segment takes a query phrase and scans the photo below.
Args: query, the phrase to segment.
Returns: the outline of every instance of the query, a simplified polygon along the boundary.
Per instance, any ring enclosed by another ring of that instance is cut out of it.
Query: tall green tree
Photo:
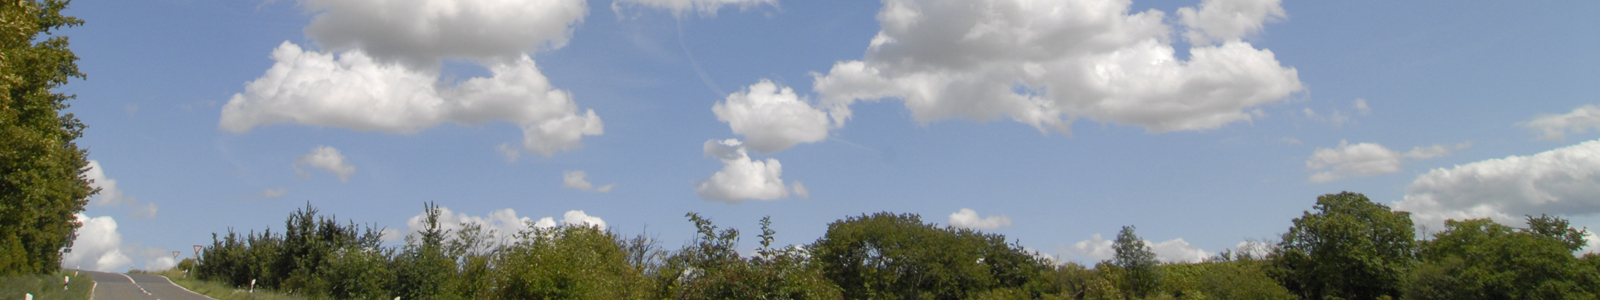
[[[1415,262],[1415,236],[1412,222],[1408,212],[1391,211],[1389,207],[1375,203],[1360,193],[1342,192],[1318,197],[1312,211],[1305,211],[1302,217],[1293,220],[1293,226],[1285,233],[1279,245],[1280,251],[1273,259],[1273,276],[1287,288],[1305,299],[1375,299],[1381,296],[1400,297],[1402,277]]]
[[[85,126],[70,113],[62,113],[73,96],[52,91],[72,78],[85,78],[76,65],[77,57],[69,50],[67,37],[54,35],[54,30],[83,24],[81,20],[60,14],[68,5],[68,0],[13,0],[0,2],[0,273],[46,273],[58,270],[62,251],[69,251],[76,229],[81,226],[73,215],[83,210],[89,196],[96,192],[83,174],[87,165],[87,153],[75,144]]]
[[[1587,266],[1571,253],[1583,247],[1585,230],[1571,228],[1565,220],[1549,216],[1529,217],[1527,229],[1517,229],[1485,219],[1446,222],[1446,230],[1435,234],[1433,240],[1424,243],[1421,247],[1422,264],[1408,276],[1405,299],[1594,299],[1600,287],[1596,286],[1598,270],[1592,266]]]
[[[1136,235],[1134,226],[1123,226],[1113,244],[1115,255],[1111,263],[1121,269],[1122,281],[1123,285],[1122,290],[1126,291],[1129,298],[1137,297],[1142,298],[1156,292],[1161,285],[1161,275],[1158,268],[1159,264],[1155,254],[1145,242]]]

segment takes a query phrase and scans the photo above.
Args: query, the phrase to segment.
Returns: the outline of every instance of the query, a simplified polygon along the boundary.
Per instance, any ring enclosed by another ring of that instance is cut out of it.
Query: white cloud
[[[949,215],[949,224],[954,227],[974,229],[991,230],[1011,226],[1012,222],[1010,218],[1004,215],[980,217],[976,211],[967,208],[963,208]]]
[[[149,271],[164,271],[176,266],[176,260],[169,249],[154,247],[145,247],[134,245],[124,247],[126,253],[131,253],[142,261],[137,268],[138,269]]]
[[[821,95],[820,102],[839,125],[853,116],[848,106],[858,100],[901,99],[917,121],[925,123],[950,118],[989,120],[1005,117],[1037,128],[1070,134],[1070,123],[1080,116],[1100,122],[1142,127],[1151,132],[1214,129],[1233,122],[1249,122],[1257,114],[1253,107],[1276,102],[1303,88],[1295,69],[1281,66],[1271,51],[1257,48],[1235,38],[1259,30],[1260,24],[1281,10],[1274,0],[1239,6],[1229,2],[1208,1],[1196,12],[1191,26],[1211,38],[1233,38],[1216,45],[1203,44],[1190,47],[1188,60],[1179,60],[1170,38],[1172,26],[1165,23],[1166,13],[1154,10],[1129,14],[1130,1],[1113,0],[1055,1],[970,1],[886,0],[878,18],[883,28],[871,42],[864,60],[839,62],[825,74],[815,74],[814,89]],[[1228,14],[1247,14],[1235,18]]]
[[[501,242],[510,242],[517,233],[537,228],[551,228],[558,225],[552,217],[545,217],[536,221],[529,217],[519,217],[515,211],[509,208],[492,211],[486,216],[472,216],[465,213],[456,213],[445,207],[438,207],[440,214],[438,221],[441,230],[447,230],[455,232],[465,228],[465,224],[475,224],[481,227],[486,233],[492,231],[494,237]],[[603,230],[607,227],[604,220],[598,217],[590,216],[579,210],[571,210],[564,214],[561,223],[568,226],[579,225],[595,226]],[[414,235],[425,229],[426,212],[410,218],[407,222],[407,235]],[[400,239],[400,232],[385,230],[383,234],[386,240]]]
[[[1600,254],[1600,237],[1593,231],[1588,231],[1585,236],[1587,243],[1581,252],[1585,254],[1593,253]]]
[[[763,5],[778,6],[777,0],[614,0],[611,8],[619,14],[627,7],[638,6],[644,6],[670,10],[675,15],[681,15],[689,11],[697,11],[703,15],[714,16],[723,6],[737,6],[742,10]]]
[[[492,231],[495,237],[502,240],[508,240],[517,233],[528,230],[533,221],[528,217],[518,217],[516,211],[509,208],[492,211],[486,217],[472,216],[465,213],[455,213],[445,207],[437,207],[440,215],[437,221],[440,229],[455,232],[465,228],[464,224],[475,224],[479,226],[486,232]],[[425,229],[426,211],[409,219],[406,224],[408,229],[407,234],[414,235]]]
[[[586,179],[587,173],[581,170],[570,170],[566,171],[563,171],[563,187],[585,191],[608,192],[615,187],[615,184],[610,184],[598,187],[596,187]]]
[[[1367,115],[1371,114],[1371,109],[1366,100],[1364,99],[1356,99],[1353,104],[1358,113],[1362,115]]]
[[[716,103],[712,109],[718,120],[728,123],[734,133],[745,136],[745,146],[764,153],[771,153],[781,151],[800,143],[820,142],[828,136],[829,120],[827,113],[813,107],[795,94],[791,88],[781,86],[764,79],[743,91],[730,94],[724,102]]]
[[[566,226],[590,226],[597,227],[603,231],[606,227],[606,223],[601,218],[587,215],[582,210],[573,210],[565,213],[563,216],[562,224]]]
[[[1516,124],[1539,133],[1539,139],[1550,140],[1564,140],[1569,133],[1576,134],[1585,133],[1592,129],[1600,132],[1600,107],[1592,104],[1579,107],[1566,114],[1547,114],[1538,116],[1531,120]]]
[[[176,266],[176,259],[171,256],[164,256],[162,257],[158,257],[147,259],[141,269],[148,271],[154,271],[156,272],[168,270]]]
[[[1211,253],[1190,245],[1181,238],[1161,242],[1143,241],[1145,245],[1157,255],[1157,259],[1167,262],[1198,262],[1211,256]],[[1113,258],[1116,251],[1113,246],[1114,242],[1103,238],[1100,234],[1093,234],[1090,239],[1080,241],[1070,246],[1059,247],[1060,251],[1070,256],[1084,258],[1093,261],[1109,260]]]
[[[1317,148],[1306,162],[1307,170],[1328,170],[1312,174],[1308,180],[1314,183],[1321,183],[1351,177],[1362,177],[1399,172],[1403,159],[1422,160],[1451,154],[1455,150],[1465,149],[1471,147],[1471,142],[1465,142],[1450,146],[1436,144],[1425,147],[1418,146],[1407,152],[1401,153],[1375,143],[1361,143],[1352,145],[1342,139],[1338,148]]]
[[[77,268],[81,269],[108,272],[131,265],[133,260],[121,252],[121,238],[116,221],[112,217],[104,216],[91,218],[81,213],[75,214],[76,220],[83,224],[77,231],[77,235],[70,252],[64,254],[61,263],[62,268]]]
[[[1418,225],[1441,229],[1445,219],[1492,218],[1504,224],[1521,224],[1523,215],[1554,214],[1576,216],[1592,215],[1600,212],[1600,141],[1590,141],[1579,144],[1555,149],[1529,156],[1513,156],[1436,169],[1417,177],[1407,188],[1407,193],[1403,200],[1392,204],[1396,210],[1409,211]]]
[[[90,187],[100,189],[100,191],[94,198],[93,204],[104,206],[110,206],[137,202],[136,198],[124,195],[123,191],[117,187],[117,181],[106,176],[103,167],[95,160],[89,160],[84,176],[91,181]]]
[[[446,58],[460,58],[480,60],[515,60],[523,54],[540,50],[558,48],[566,44],[576,24],[581,22],[588,11],[585,0],[542,0],[520,1],[476,0],[300,0],[301,6],[314,15],[310,24],[304,29],[305,33],[326,49],[335,51],[358,49],[386,61],[401,61],[416,66],[431,66]]]
[[[1181,238],[1156,243],[1146,240],[1145,243],[1156,254],[1158,259],[1170,263],[1174,262],[1195,263],[1200,262],[1212,255],[1211,253],[1196,247],[1188,243]]]
[[[704,199],[736,203],[751,199],[758,200],[773,200],[788,197],[790,188],[781,180],[782,166],[778,160],[770,158],[764,160],[753,160],[749,157],[746,149],[738,139],[729,139],[725,140],[708,140],[704,145],[705,155],[719,158],[725,167],[697,185],[696,190],[697,194]]]
[[[1098,233],[1092,235],[1090,239],[1080,241],[1069,247],[1061,247],[1061,251],[1076,257],[1086,258],[1093,261],[1108,260],[1115,256],[1115,250],[1112,246],[1114,241],[1105,239]]]
[[[348,182],[349,177],[356,173],[356,168],[348,163],[345,157],[335,148],[328,146],[317,146],[312,149],[310,153],[299,157],[292,165],[301,176],[306,177],[310,175],[300,167],[302,164],[325,170],[338,176],[341,182]]]
[[[1400,170],[1401,154],[1378,144],[1368,143],[1362,143],[1351,145],[1345,141],[1341,141],[1339,147],[1331,149],[1327,148],[1317,148],[1306,162],[1307,169],[1314,170],[1331,169],[1326,171],[1314,173],[1309,180],[1315,183],[1321,183],[1349,177],[1368,176],[1398,172]]]
[[[247,84],[245,92],[233,96],[223,108],[219,127],[235,133],[246,132],[257,126],[281,123],[337,127],[362,131],[374,130],[395,133],[413,133],[445,122],[475,124],[502,119],[522,127],[524,148],[547,156],[579,147],[581,136],[603,134],[603,124],[591,109],[581,115],[568,92],[554,89],[529,57],[523,55],[518,59],[488,66],[491,77],[475,77],[451,86],[439,82],[439,72],[415,70],[399,64],[379,62],[357,48],[338,55],[302,50],[299,46],[286,42],[272,53],[276,63],[262,77]]]
[[[1199,5],[1199,9],[1185,7],[1177,10],[1180,21],[1189,28],[1184,35],[1186,39],[1195,44],[1206,44],[1239,39],[1261,31],[1265,22],[1282,20],[1288,16],[1281,6],[1281,0],[1204,0]]]

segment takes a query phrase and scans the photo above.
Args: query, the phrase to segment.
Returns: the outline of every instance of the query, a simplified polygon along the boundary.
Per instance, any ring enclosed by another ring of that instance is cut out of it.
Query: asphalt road
[[[166,278],[161,276],[142,274],[124,274],[87,271],[80,271],[91,276],[96,283],[92,299],[99,300],[149,300],[153,299],[166,300],[216,300],[186,290],[176,285]]]

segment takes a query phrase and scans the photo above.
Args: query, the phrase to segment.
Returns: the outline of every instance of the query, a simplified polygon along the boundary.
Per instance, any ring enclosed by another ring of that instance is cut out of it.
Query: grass
[[[93,279],[88,274],[76,275],[71,271],[65,271],[50,275],[40,275],[36,274],[22,275],[13,275],[0,277],[0,299],[23,299],[24,294],[32,294],[35,299],[89,299],[91,289],[93,285]],[[62,290],[62,280],[64,276],[72,278],[66,290]]]
[[[180,286],[200,294],[213,298],[223,300],[239,300],[254,299],[277,300],[303,300],[308,298],[295,295],[284,294],[264,289],[256,289],[252,294],[246,289],[241,289],[219,282],[199,280],[185,275],[182,271],[175,269],[159,272],[142,272],[148,274],[165,276]]]

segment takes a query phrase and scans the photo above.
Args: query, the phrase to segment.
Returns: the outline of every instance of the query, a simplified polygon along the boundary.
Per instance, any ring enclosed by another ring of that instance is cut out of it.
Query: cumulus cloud
[[[100,192],[93,199],[93,204],[104,206],[111,206],[137,202],[137,199],[131,196],[126,196],[117,186],[117,181],[106,176],[104,169],[97,160],[89,160],[84,176],[91,181],[90,187],[100,189]]]
[[[1400,153],[1389,149],[1381,145],[1372,143],[1360,143],[1352,145],[1342,140],[1337,148],[1317,148],[1306,162],[1307,169],[1314,170],[1329,170],[1312,174],[1309,181],[1316,183],[1321,183],[1349,177],[1378,175],[1399,172],[1402,157]]]
[[[608,192],[615,187],[615,184],[610,184],[598,187],[595,187],[593,184],[586,180],[587,172],[580,170],[569,170],[567,171],[563,171],[563,187],[585,191]]]
[[[307,165],[327,171],[338,176],[341,182],[348,182],[349,177],[356,172],[356,168],[348,163],[345,157],[335,148],[328,146],[317,146],[312,149],[310,153],[299,157],[292,165],[300,176],[305,177],[310,176],[307,172],[301,168],[301,165]]]
[[[1472,145],[1469,141],[1451,146],[1436,144],[1426,147],[1418,146],[1407,152],[1401,153],[1375,143],[1366,143],[1350,144],[1342,139],[1337,148],[1317,148],[1306,162],[1307,170],[1327,170],[1312,174],[1309,179],[1312,183],[1321,183],[1351,177],[1360,177],[1399,172],[1403,159],[1423,160],[1448,155],[1456,150],[1466,149]]]
[[[1212,255],[1211,253],[1190,244],[1185,241],[1181,238],[1155,243],[1146,240],[1145,243],[1157,256],[1161,260],[1165,262],[1178,262],[1193,263],[1200,262]]]
[[[1600,106],[1591,104],[1579,107],[1566,114],[1547,114],[1538,116],[1531,120],[1516,124],[1539,134],[1539,139],[1548,140],[1564,140],[1567,134],[1581,134],[1593,130],[1600,131]]]
[[[1142,127],[1151,132],[1214,129],[1233,122],[1248,122],[1261,113],[1257,106],[1277,102],[1304,88],[1295,69],[1282,66],[1270,50],[1258,49],[1237,38],[1260,30],[1260,23],[1283,15],[1277,1],[1205,1],[1199,9],[1190,9],[1184,25],[1206,39],[1226,39],[1217,44],[1195,44],[1189,48],[1188,60],[1178,59],[1170,37],[1174,29],[1162,11],[1130,12],[1130,1],[1112,0],[1059,1],[976,1],[886,0],[878,16],[882,29],[871,41],[864,59],[837,63],[825,74],[815,74],[814,90],[820,94],[819,102],[839,124],[853,116],[849,107],[853,102],[900,98],[916,120],[924,123],[951,118],[989,120],[1005,117],[1040,129],[1069,134],[1071,121],[1081,117],[1100,122]]]
[[[1145,245],[1157,255],[1157,259],[1166,262],[1199,262],[1211,256],[1211,253],[1193,246],[1180,238],[1175,239],[1161,242],[1143,241]],[[1114,241],[1105,239],[1099,234],[1093,234],[1090,239],[1080,241],[1070,246],[1059,247],[1060,251],[1068,255],[1087,259],[1095,261],[1108,260],[1113,258],[1115,254]]]
[[[991,230],[1011,226],[1012,222],[1010,218],[1004,215],[993,215],[986,217],[980,217],[976,211],[967,208],[963,208],[949,215],[949,224],[954,227],[974,229]]]
[[[1288,16],[1281,6],[1281,0],[1203,0],[1198,9],[1187,7],[1178,9],[1177,13],[1182,24],[1189,28],[1183,36],[1193,44],[1207,44],[1239,39],[1261,31],[1265,22],[1282,20]]]
[[[1573,216],[1584,216],[1600,213],[1600,141],[1590,141],[1560,148],[1528,156],[1513,156],[1436,169],[1417,177],[1408,187],[1404,200],[1392,204],[1396,210],[1409,211],[1418,225],[1441,229],[1444,220],[1453,219],[1491,218],[1504,224],[1520,224],[1524,215],[1554,214]]]
[[[489,66],[492,77],[477,77],[449,86],[438,82],[438,71],[418,71],[399,64],[378,62],[358,49],[338,55],[302,50],[299,46],[286,42],[272,53],[277,63],[260,78],[247,84],[245,92],[233,96],[223,108],[220,128],[237,133],[246,132],[257,126],[281,123],[337,127],[363,131],[373,130],[394,133],[411,133],[446,122],[476,124],[494,120],[505,120],[519,125],[523,131],[523,146],[528,150],[546,155],[577,148],[582,136],[603,134],[603,123],[591,109],[581,115],[569,92],[552,88],[549,81],[526,55],[507,63]]]
[[[770,158],[763,160],[753,160],[749,157],[745,146],[738,139],[708,140],[704,145],[704,155],[719,158],[725,167],[697,185],[696,192],[702,199],[737,203],[747,200],[773,200],[788,197],[791,189],[781,180],[782,167],[778,160]],[[794,190],[804,190],[803,185]]]
[[[164,271],[176,266],[176,260],[171,251],[165,248],[153,247],[145,247],[137,245],[123,247],[127,253],[131,253],[140,260],[140,264],[134,268],[147,271]]]
[[[1370,107],[1365,99],[1355,99],[1353,105],[1356,111],[1362,115],[1368,115],[1372,112]]]
[[[132,265],[132,259],[121,252],[121,238],[116,221],[112,217],[104,216],[90,218],[80,213],[74,216],[83,226],[79,228],[71,250],[63,255],[61,263],[62,268],[73,268],[109,272]]]
[[[827,137],[829,128],[829,119],[827,113],[813,107],[794,93],[790,87],[782,87],[768,80],[762,80],[743,91],[731,94],[722,102],[716,103],[712,109],[718,120],[728,123],[734,133],[745,136],[745,146],[763,153],[771,153],[781,151],[797,144],[821,141]]]
[[[456,213],[445,207],[438,207],[440,215],[438,220],[440,229],[455,232],[463,229],[469,224],[477,225],[500,242],[510,242],[516,234],[538,228],[552,228],[558,225],[553,217],[546,217],[536,220],[529,217],[519,217],[515,210],[509,208],[492,211],[486,216],[474,216],[463,213]],[[569,226],[595,226],[602,230],[606,229],[606,224],[604,220],[598,217],[588,215],[580,210],[573,210],[565,213],[560,223]],[[427,217],[425,212],[410,218],[407,222],[407,230],[406,235],[414,235],[426,229],[425,222]],[[383,235],[386,240],[397,240],[401,234],[397,231],[384,230]]]
[[[490,0],[300,0],[301,6],[314,15],[304,32],[327,50],[359,49],[385,61],[401,61],[417,66],[437,65],[442,58],[460,58],[482,60],[515,60],[524,53],[564,46],[575,27],[589,11],[584,0],[494,1]]]
[[[300,0],[300,4],[314,17],[304,31],[326,51],[311,51],[286,41],[271,53],[275,64],[257,79],[248,83],[243,93],[235,94],[223,108],[219,128],[240,134],[259,126],[284,123],[397,133],[413,133],[446,122],[471,125],[502,119],[523,129],[523,149],[548,156],[579,147],[582,136],[603,134],[603,125],[593,111],[580,112],[568,92],[554,88],[529,56],[530,52],[561,47],[588,10],[584,0],[538,0],[534,1],[454,0]],[[462,59],[483,65],[492,75],[459,82],[442,82],[439,67],[444,59]]]
[[[643,6],[669,10],[675,15],[681,15],[689,11],[697,11],[703,15],[714,16],[723,6],[738,6],[741,10],[756,7],[762,5],[778,6],[777,0],[615,0],[612,5],[613,11],[620,14],[622,10],[635,6]]]

